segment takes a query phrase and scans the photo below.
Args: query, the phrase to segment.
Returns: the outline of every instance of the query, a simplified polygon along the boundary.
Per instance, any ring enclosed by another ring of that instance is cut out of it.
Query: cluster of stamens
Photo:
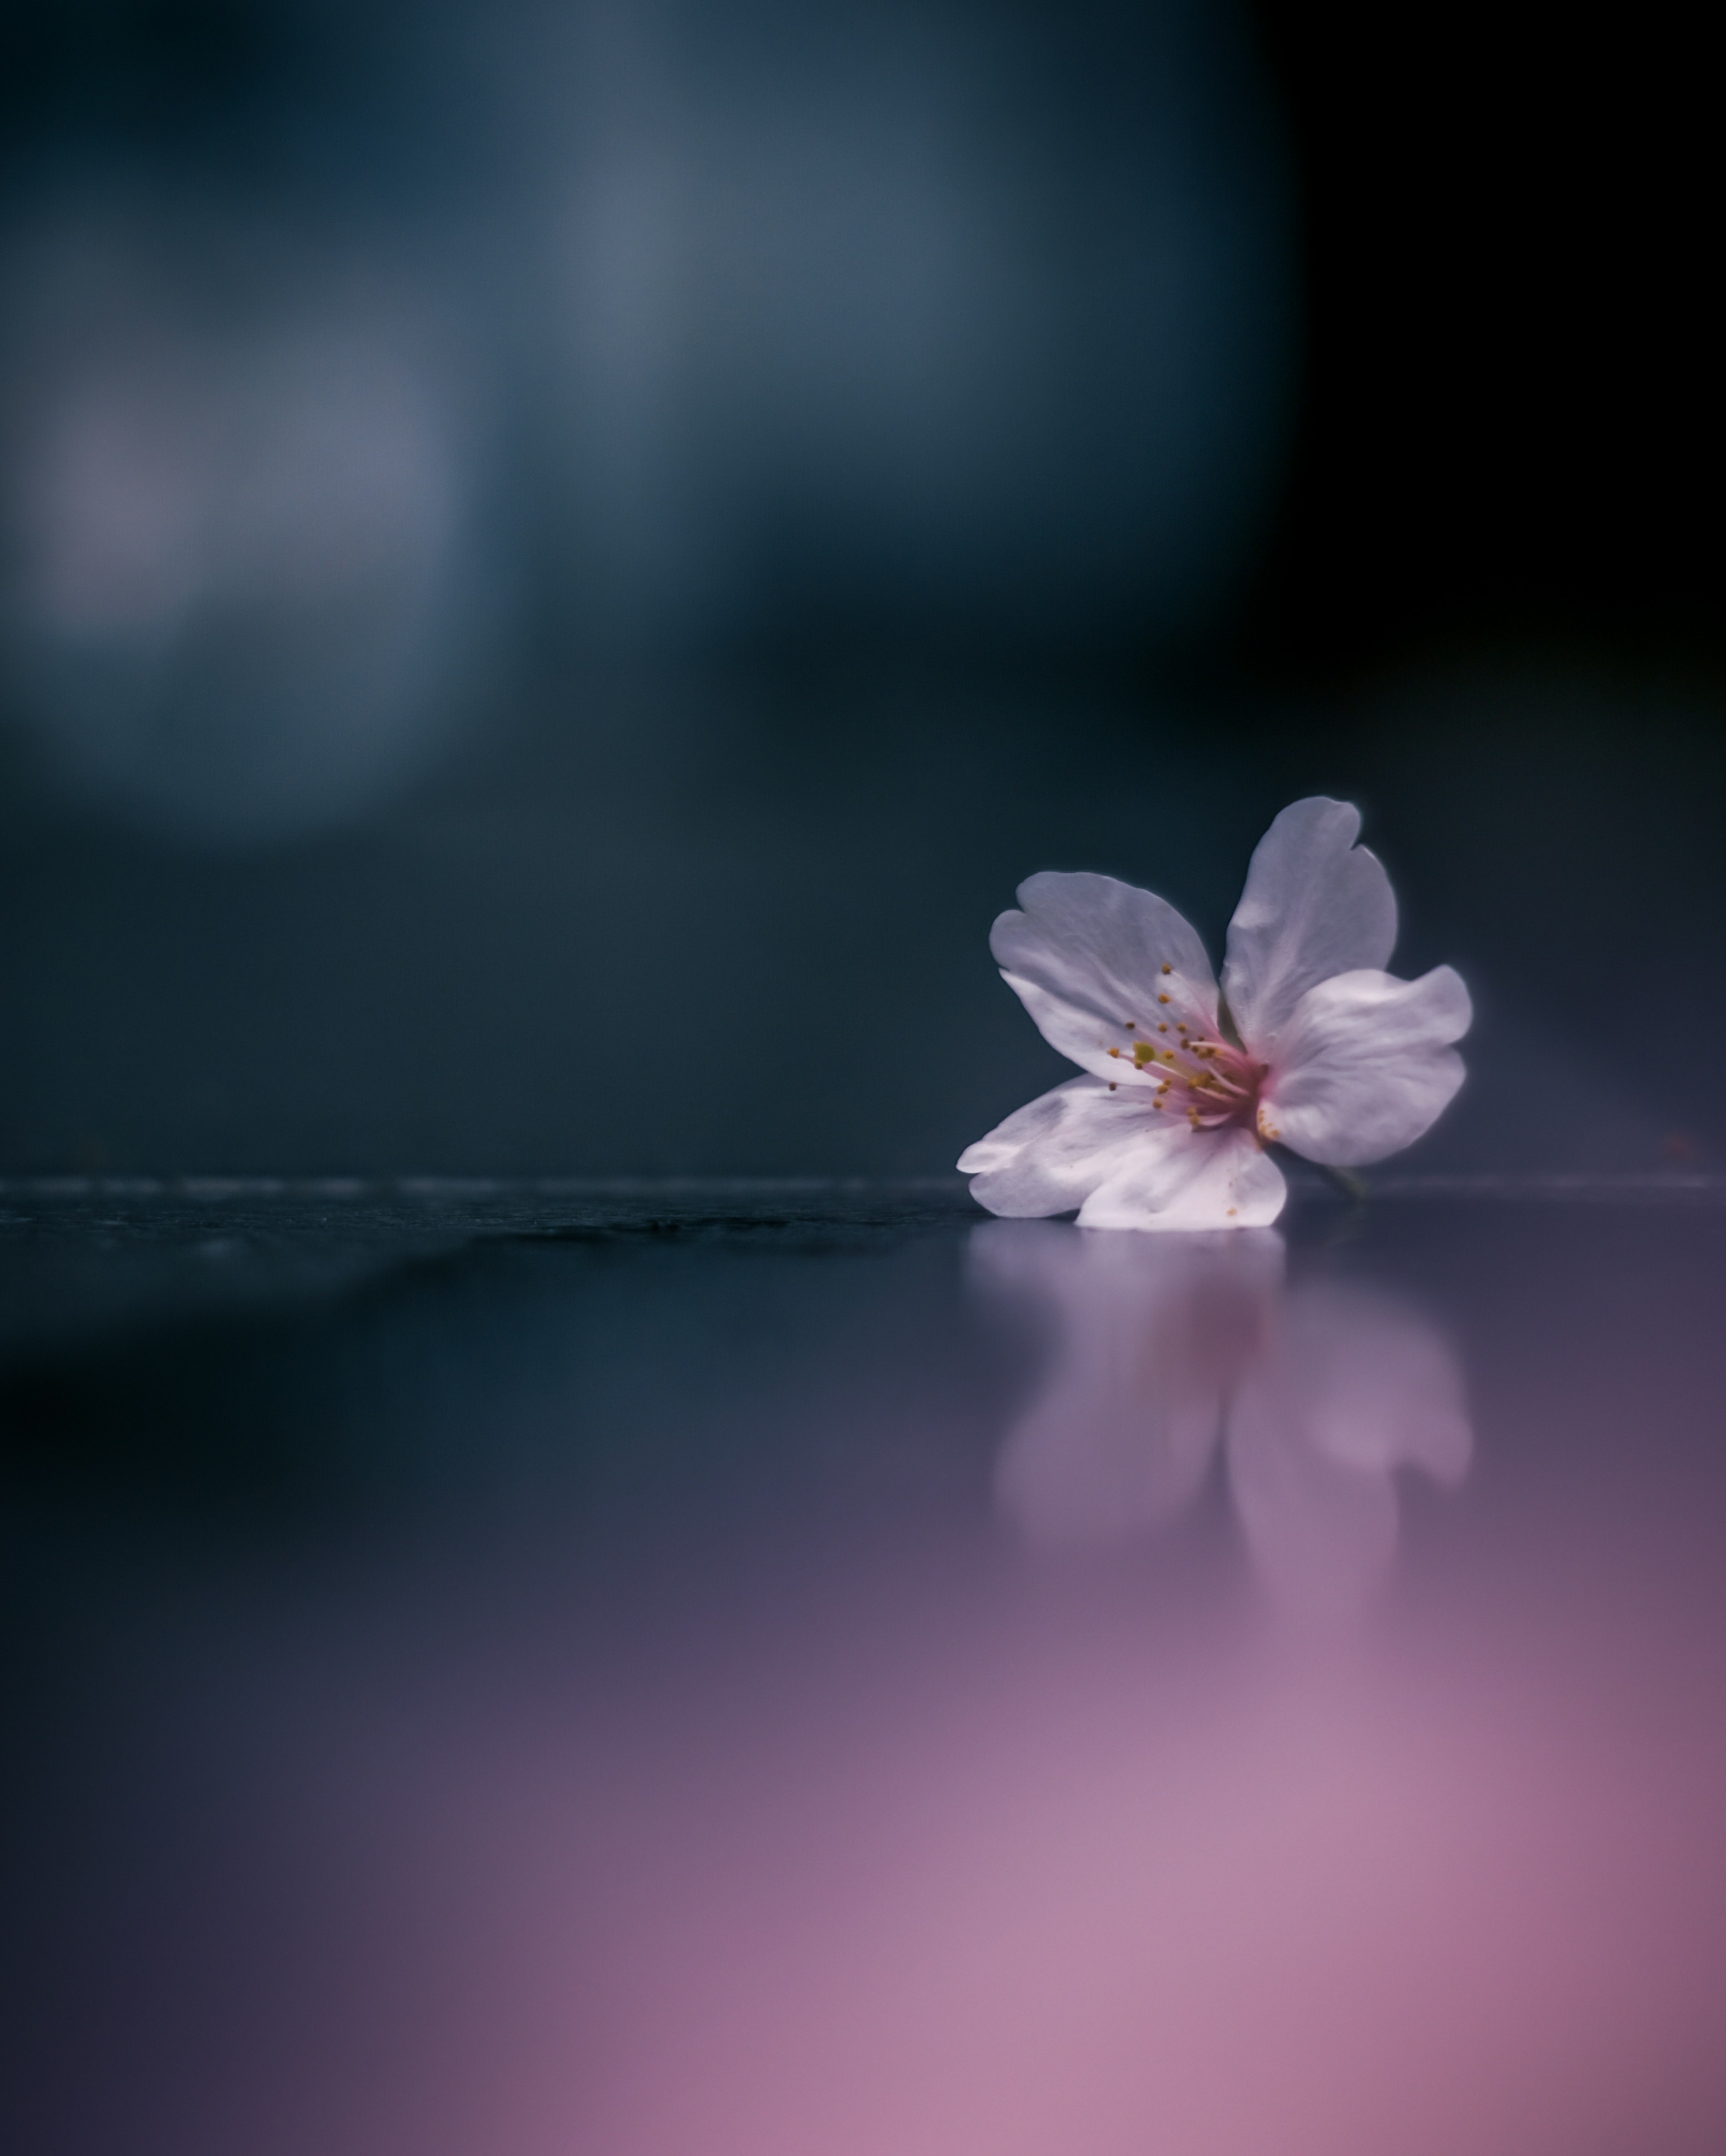
[[[1238,1122],[1254,1126],[1259,1094],[1267,1068],[1234,1043],[1220,1037],[1198,1002],[1165,963],[1162,973],[1170,978],[1169,988],[1158,993],[1159,1017],[1148,1024],[1125,1020],[1122,1029],[1136,1036],[1131,1045],[1131,1061],[1135,1071],[1159,1076],[1153,1106],[1183,1116],[1194,1129],[1212,1129]],[[1121,1060],[1127,1051],[1112,1045],[1108,1055]],[[1174,1016],[1177,1008],[1188,1012],[1185,1019]]]

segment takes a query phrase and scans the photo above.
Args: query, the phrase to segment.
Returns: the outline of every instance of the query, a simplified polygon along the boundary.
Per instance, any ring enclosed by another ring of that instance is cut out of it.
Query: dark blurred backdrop
[[[1590,1167],[1716,1161],[1726,1045],[1715,955],[1722,937],[1718,345],[1704,299],[1718,245],[1701,26],[1672,7],[1610,21],[1522,4],[1399,18],[1309,4],[785,4],[66,0],[10,9],[0,34],[0,1164],[16,1171],[930,1171],[1059,1071],[988,961],[988,923],[1033,868],[1101,867],[1162,889],[1220,939],[1252,840],[1284,799],[1319,788],[1360,800],[1405,901],[1404,969],[1454,957],[1478,990],[1476,1081],[1425,1152],[1437,1163]]]

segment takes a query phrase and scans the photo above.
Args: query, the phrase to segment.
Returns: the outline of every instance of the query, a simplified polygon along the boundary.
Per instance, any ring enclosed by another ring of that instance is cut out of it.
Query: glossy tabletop
[[[8,2102],[33,2156],[1663,2156],[1726,2146],[1726,1184],[1700,1176],[1625,1181],[1384,1178],[1364,1203],[1303,1187],[1279,1230],[1183,1239],[986,1218],[957,1184],[12,1183],[0,1189],[8,1732]]]

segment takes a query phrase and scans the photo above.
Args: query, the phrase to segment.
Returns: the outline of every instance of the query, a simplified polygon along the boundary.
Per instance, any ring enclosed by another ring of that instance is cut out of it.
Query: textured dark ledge
[[[454,1207],[569,1201],[606,1206],[802,1208],[826,1202],[847,1209],[861,1202],[927,1204],[967,1199],[967,1178],[951,1173],[910,1176],[480,1176],[293,1177],[199,1174],[162,1177],[137,1174],[0,1176],[0,1204],[104,1202],[220,1206],[264,1202],[388,1206]],[[1620,1199],[1726,1196],[1726,1171],[1671,1170],[1625,1172],[1544,1171],[1406,1172],[1367,1170],[1360,1176],[1367,1196],[1395,1197]],[[1284,1162],[1292,1190],[1302,1195],[1348,1195],[1325,1174],[1297,1163]]]

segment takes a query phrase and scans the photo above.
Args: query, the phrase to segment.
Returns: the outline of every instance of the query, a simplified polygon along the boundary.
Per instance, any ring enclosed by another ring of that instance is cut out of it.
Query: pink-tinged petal
[[[993,1132],[966,1149],[957,1164],[960,1172],[973,1177],[970,1194],[992,1213],[1015,1217],[1040,1216],[1076,1209],[1101,1183],[1121,1171],[1139,1146],[1166,1135],[1164,1116],[1152,1106],[1152,1096],[1141,1086],[1112,1091],[1105,1081],[1084,1075],[1067,1081],[1013,1113]]]
[[[1451,1045],[1466,1033],[1472,1016],[1467,988],[1452,968],[1443,966],[1410,983],[1378,971],[1347,973],[1309,989],[1284,1032],[1278,1061],[1263,1090],[1259,1112],[1260,1132],[1315,1161],[1339,1167],[1379,1160],[1406,1147],[1425,1131],[1456,1093],[1465,1075],[1461,1060]]]
[[[1459,1367],[1451,1347],[1422,1316],[1397,1299],[1370,1288],[1323,1282],[1288,1296],[1272,1344],[1239,1387],[1230,1415],[1228,1460],[1234,1499],[1260,1577],[1279,1600],[1318,1612],[1344,1615],[1359,1605],[1390,1566],[1399,1534],[1395,1470],[1415,1466],[1451,1484],[1466,1474],[1473,1446]]]
[[[1035,875],[1019,887],[1021,910],[1003,912],[994,926],[989,943],[996,961],[1047,1041],[1081,1067],[1118,1082],[1153,1083],[1132,1065],[1133,1049],[1159,1022],[1183,1021],[1195,1030],[1215,1030],[1217,994],[1210,963],[1197,934],[1177,911],[1154,895],[1102,875],[1046,873]]]
[[[985,1291],[1026,1306],[1052,1347],[1039,1389],[1012,1425],[995,1463],[996,1504],[1031,1543],[1047,1547],[1107,1543],[1145,1533],[1182,1509],[1195,1495],[1214,1452],[1223,1402],[1261,1348],[1270,1327],[1282,1275],[1283,1246],[1275,1233],[1184,1237],[1090,1235],[1066,1224],[992,1221],[972,1231],[967,1271]]]
[[[1315,985],[1340,973],[1384,968],[1395,945],[1398,925],[1395,901],[1384,870],[1373,853],[1355,844],[1361,818],[1354,806],[1318,796],[1295,803],[1279,814],[1253,854],[1242,896],[1228,931],[1222,988],[1241,1039],[1256,1055],[1271,1061],[1282,1033],[1302,996]]]
[[[1240,1127],[1195,1130],[1183,1121],[1164,1122],[1158,1116],[1147,1119],[1156,1125],[1112,1176],[1095,1186],[1079,1213],[1078,1225],[1087,1228],[1189,1231],[1268,1226],[1282,1211],[1287,1191],[1283,1177],[1250,1132]]]

